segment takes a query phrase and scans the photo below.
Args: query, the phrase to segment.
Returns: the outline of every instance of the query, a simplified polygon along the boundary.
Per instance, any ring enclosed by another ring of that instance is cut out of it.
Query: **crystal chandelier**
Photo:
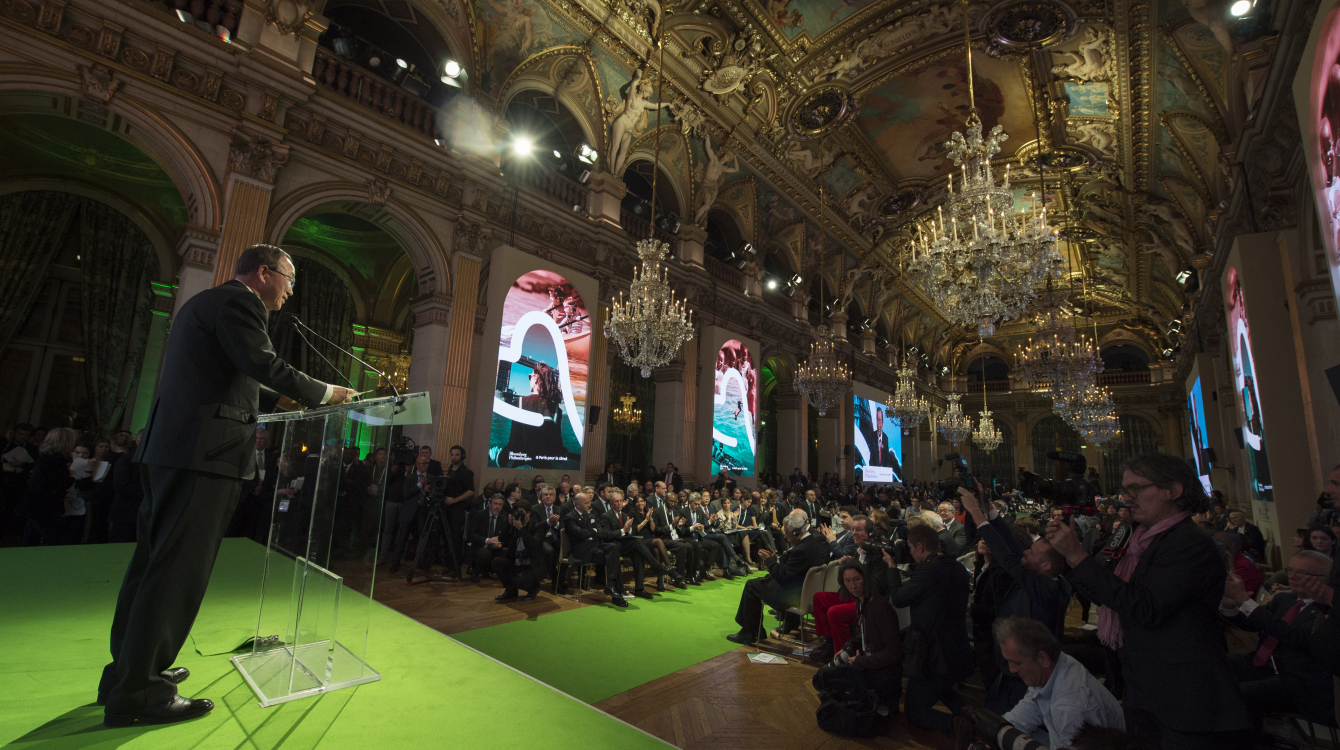
[[[905,364],[898,372],[898,383],[895,393],[886,399],[885,405],[891,415],[898,418],[904,435],[910,434],[930,413],[930,407],[925,397],[918,395],[914,379],[914,371]]]
[[[1058,414],[1072,427],[1082,434],[1092,425],[1097,424],[1100,419],[1114,412],[1114,406],[1109,388],[1091,381],[1088,385],[1077,392],[1076,396],[1061,404],[1054,404],[1053,411]]]
[[[981,411],[977,428],[972,432],[972,441],[979,447],[988,452],[993,451],[1002,444],[1003,438],[999,430],[995,427],[991,411],[985,408]]]
[[[1085,439],[1097,448],[1120,437],[1122,433],[1119,420],[1115,413],[1109,413],[1099,418],[1094,424],[1088,426],[1082,434]]]
[[[693,338],[692,311],[687,310],[685,300],[677,300],[668,282],[668,270],[662,266],[668,251],[668,244],[650,237],[637,243],[637,250],[642,266],[634,270],[634,278],[627,301],[622,295],[614,302],[604,328],[605,336],[614,340],[618,345],[622,359],[630,366],[640,369],[642,377],[649,377],[652,370],[669,362],[682,344]]]
[[[612,414],[613,431],[617,434],[626,435],[632,435],[638,433],[641,428],[641,410],[633,407],[637,398],[629,394],[624,394],[619,398],[622,406],[615,408]]]
[[[1031,339],[1017,358],[1013,373],[1033,389],[1047,388],[1054,401],[1062,404],[1074,397],[1085,384],[1092,382],[1095,375],[1103,370],[1103,364],[1094,346],[1080,335],[1077,339],[1074,323],[1067,321],[1061,313],[1062,297],[1053,287],[1049,277],[1039,316],[1039,329],[1037,338]]]
[[[947,395],[948,405],[945,412],[938,423],[937,428],[946,441],[956,446],[971,435],[973,428],[970,417],[963,412],[959,402],[962,397],[958,394]]]
[[[819,325],[816,331],[816,341],[811,344],[811,351],[808,360],[796,370],[794,377],[794,389],[807,395],[808,401],[817,408],[820,416],[825,416],[828,410],[837,408],[851,388],[851,374],[846,365],[837,360],[833,337],[827,326]]]

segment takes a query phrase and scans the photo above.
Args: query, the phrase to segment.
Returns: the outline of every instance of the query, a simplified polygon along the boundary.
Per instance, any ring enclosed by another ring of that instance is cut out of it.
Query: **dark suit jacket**
[[[1093,556],[1084,560],[1068,574],[1072,584],[1094,602],[1112,608],[1120,618],[1125,646],[1123,653],[1148,706],[1162,724],[1179,731],[1225,731],[1246,729],[1252,725],[1234,674],[1225,656],[1226,641],[1219,611],[1226,574],[1213,540],[1187,518],[1151,541],[1127,583]]]
[[[467,542],[474,547],[482,547],[489,536],[488,532],[489,520],[489,509],[485,508],[476,512],[472,515],[468,529]],[[512,541],[512,532],[516,530],[511,526],[508,514],[503,510],[496,516],[493,536],[497,536],[506,550]]]
[[[669,473],[670,480],[666,480],[667,474],[660,474],[656,481],[666,481],[668,488],[672,489],[676,492],[681,491],[683,486],[683,480],[681,475],[677,472]]]
[[[425,495],[420,486],[419,481],[419,475],[415,469],[411,468],[406,473],[402,481],[400,496],[403,501],[408,501],[411,507],[423,504],[426,499]],[[430,473],[425,475],[432,476]]]
[[[41,521],[62,516],[65,512],[64,497],[74,483],[69,471],[69,463],[64,456],[58,453],[49,453],[38,456],[35,461],[23,501],[23,517],[36,521]]]
[[[1330,671],[1317,657],[1311,646],[1311,638],[1318,619],[1327,615],[1315,601],[1302,609],[1291,623],[1287,624],[1282,619],[1297,600],[1297,595],[1290,592],[1282,592],[1246,616],[1239,614],[1231,618],[1234,624],[1244,630],[1260,633],[1262,640],[1271,635],[1279,641],[1272,655],[1280,674],[1300,679],[1305,687],[1302,701],[1303,715],[1318,719],[1331,717],[1334,711],[1334,687]]]
[[[963,524],[953,519],[939,534],[942,552],[950,557],[956,558],[964,553],[967,543],[967,531]]]
[[[563,527],[569,543],[569,553],[572,558],[579,561],[589,562],[595,560],[602,542],[596,517],[590,513],[583,515],[574,510],[563,517]]]
[[[559,531],[563,525],[562,517],[564,513],[558,505],[554,505],[550,509],[546,509],[542,503],[535,503],[531,510],[531,522],[539,527],[537,533],[547,541],[557,550],[559,543]],[[548,517],[551,513],[559,515],[560,518],[556,525],[550,525]]]
[[[257,412],[272,409],[281,394],[307,407],[319,406],[327,386],[293,368],[277,357],[266,332],[267,312],[261,299],[242,283],[235,280],[201,292],[189,299],[174,317],[161,374],[144,433],[134,458],[138,462],[205,472],[242,479],[255,476],[253,453]]]
[[[429,475],[436,476],[443,476],[442,464],[439,460],[431,459],[430,457],[429,466],[427,472]]]
[[[790,600],[799,595],[806,574],[810,568],[827,563],[829,559],[828,541],[820,534],[811,532],[790,549],[775,558],[771,558],[766,567],[769,580],[777,583]]]
[[[909,579],[904,582],[897,568],[888,568],[890,596],[894,607],[910,608],[910,625],[918,625],[932,641],[931,668],[935,674],[946,675],[957,682],[973,672],[975,659],[969,641],[965,622],[969,595],[969,574],[955,559],[942,555],[935,555],[913,566]]]

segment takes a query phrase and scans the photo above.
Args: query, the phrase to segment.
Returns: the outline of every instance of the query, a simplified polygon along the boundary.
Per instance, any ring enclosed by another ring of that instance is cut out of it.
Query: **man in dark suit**
[[[660,479],[666,486],[676,492],[682,491],[683,480],[676,467],[672,463],[667,463],[665,468],[662,473]]]
[[[723,490],[723,494],[729,496],[737,486],[735,480],[729,477],[727,470],[720,470],[717,478],[713,484],[714,489]]]
[[[237,260],[232,281],[197,294],[182,305],[174,320],[144,436],[133,459],[140,464],[145,495],[140,513],[137,545],[122,585],[111,630],[111,662],[103,671],[98,696],[105,705],[105,724],[124,727],[136,721],[164,723],[194,718],[212,710],[212,701],[182,697],[164,674],[178,654],[197,615],[226,526],[240,497],[242,480],[255,477],[255,431],[258,411],[344,403],[354,392],[341,386],[327,385],[302,374],[277,357],[266,332],[267,311],[278,311],[291,293],[295,269],[287,253],[276,247],[261,245],[245,249]]]
[[[967,512],[991,551],[995,564],[1010,577],[1012,584],[997,606],[996,621],[1012,617],[1031,619],[1040,622],[1059,639],[1064,629],[1065,612],[1071,598],[1072,588],[1062,576],[1065,565],[1064,558],[1044,539],[1037,540],[1025,549],[995,507],[984,512],[976,494],[959,487],[958,494]],[[989,685],[984,707],[1003,716],[1023,699],[1028,687],[1020,676],[1012,672],[998,643],[993,650],[998,673]],[[977,492],[985,496],[985,489],[978,482]]]
[[[622,475],[615,470],[615,465],[612,461],[605,466],[605,471],[599,475],[596,480],[597,485],[605,484],[618,485],[623,484],[622,479]]]
[[[798,509],[804,511],[808,520],[813,524],[818,522],[820,506],[817,499],[817,496],[814,490],[806,490],[802,499],[796,503],[792,510]]]
[[[428,474],[432,476],[443,476],[441,462],[432,458],[433,451],[432,446],[424,445],[419,447],[419,454],[429,459],[428,470]]]
[[[564,530],[569,542],[571,560],[580,563],[603,563],[606,577],[606,591],[611,598],[611,604],[620,607],[628,607],[619,573],[619,545],[603,539],[597,519],[590,512],[590,494],[583,492],[576,496],[573,510],[563,518]],[[568,586],[565,580],[562,585]]]
[[[555,576],[554,580],[558,580],[556,571],[557,553],[561,546],[560,533],[564,512],[556,503],[556,490],[547,487],[539,493],[539,500],[532,508],[531,522],[535,525],[542,544],[545,569]]]
[[[655,538],[660,539],[666,548],[675,558],[676,567],[680,578],[689,585],[700,585],[699,570],[700,543],[694,541],[684,533],[687,524],[681,525],[682,520],[677,508],[677,496],[667,496],[662,506],[649,510],[655,529]]]
[[[500,495],[495,495],[489,502],[487,507],[473,514],[470,523],[467,540],[467,559],[470,565],[470,579],[472,583],[479,583],[481,571],[492,571],[492,559],[499,555],[506,554],[510,545],[510,525],[503,510],[504,500]]]
[[[787,552],[775,557],[765,549],[756,553],[765,560],[768,575],[762,578],[751,578],[745,585],[735,619],[740,628],[738,632],[728,635],[727,639],[742,645],[754,644],[758,638],[764,604],[782,612],[798,604],[802,586],[806,574],[812,567],[828,562],[828,544],[822,535],[810,532],[810,523],[796,514],[785,518],[783,529],[790,547]]]
[[[1335,723],[1334,684],[1329,671],[1312,650],[1311,639],[1319,619],[1327,616],[1320,603],[1292,592],[1304,591],[1309,580],[1324,581],[1331,571],[1331,560],[1323,553],[1303,550],[1290,558],[1286,567],[1291,590],[1274,595],[1267,604],[1257,606],[1237,579],[1226,584],[1224,605],[1232,605],[1221,610],[1240,629],[1261,634],[1259,646],[1253,654],[1230,654],[1229,659],[1238,677],[1242,696],[1258,727],[1265,712],[1300,713],[1308,720],[1330,726]]]
[[[970,586],[968,573],[957,561],[941,552],[937,532],[927,524],[907,529],[907,548],[914,562],[909,579],[905,582],[888,552],[884,552],[889,578],[889,587],[892,603],[897,608],[910,608],[910,624],[927,642],[927,658],[922,674],[909,675],[904,699],[906,714],[914,725],[948,734],[952,731],[952,716],[964,707],[964,700],[954,688],[955,684],[972,673],[975,659],[968,638],[966,619]],[[952,713],[938,712],[933,706],[941,701]]]
[[[967,546],[967,531],[963,524],[956,519],[953,504],[946,502],[941,502],[937,508],[937,512],[945,525],[939,536],[941,543],[941,550],[949,557],[956,558],[963,554]]]
[[[1233,510],[1228,513],[1226,530],[1235,531],[1243,536],[1242,552],[1257,562],[1264,562],[1264,536],[1258,527],[1248,522],[1243,511]]]
[[[679,534],[697,545],[700,581],[714,581],[715,577],[710,572],[713,561],[720,559],[724,575],[729,576],[728,550],[723,551],[718,543],[707,538],[707,526],[709,515],[701,506],[702,494],[695,492],[690,494],[690,502],[678,510],[676,525]]]
[[[789,478],[789,483],[792,488],[801,488],[807,481],[804,474],[802,474],[799,467],[795,467],[793,473]]]
[[[431,493],[431,474],[429,474],[429,458],[421,453],[416,457],[415,464],[405,475],[401,483],[400,494],[401,499],[399,507],[392,509],[388,504],[388,534],[390,534],[390,519],[395,518],[394,542],[387,541],[387,551],[391,560],[390,570],[392,574],[398,572],[405,553],[405,547],[412,529],[416,536],[421,533],[426,511],[426,505]]]
[[[872,444],[870,448],[871,453],[870,460],[871,465],[883,467],[898,468],[896,457],[890,448],[888,435],[883,431],[884,423],[884,413],[882,409],[877,409]]]
[[[668,575],[672,576],[672,583],[681,588],[687,585],[679,575],[672,570],[667,569],[653,556],[643,540],[633,528],[634,522],[632,516],[624,513],[624,494],[616,489],[611,491],[610,501],[611,507],[597,518],[602,540],[618,544],[620,556],[629,558],[633,566],[635,583],[633,595],[638,598],[653,599],[652,595],[645,591],[645,567],[649,565],[652,571],[658,578]]]
[[[532,516],[530,507],[518,503],[505,515],[510,530],[508,545],[504,553],[494,557],[491,562],[492,570],[504,587],[504,592],[494,598],[500,602],[517,597],[520,589],[527,591],[522,601],[534,600],[544,576],[543,536],[547,524]]]

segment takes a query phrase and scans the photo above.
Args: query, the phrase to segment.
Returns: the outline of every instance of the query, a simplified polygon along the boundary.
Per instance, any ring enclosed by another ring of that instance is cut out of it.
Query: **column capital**
[[[434,325],[449,326],[452,307],[452,296],[436,293],[431,293],[412,301],[410,305],[412,311],[415,315],[416,328],[425,325]]]
[[[278,170],[288,163],[290,147],[260,135],[253,135],[235,126],[231,132],[228,159],[228,172],[233,175],[246,177],[259,182],[267,189],[271,189]]]

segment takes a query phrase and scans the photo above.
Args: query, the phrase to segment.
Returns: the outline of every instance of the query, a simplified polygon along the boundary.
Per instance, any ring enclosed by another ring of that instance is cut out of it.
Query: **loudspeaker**
[[[843,456],[849,457],[853,455],[854,451],[853,445],[849,444],[844,445]]]
[[[598,423],[601,409],[601,406],[597,405],[591,405],[588,422],[588,432],[593,432]]]
[[[1243,435],[1243,429],[1240,427],[1234,429],[1234,434],[1238,445],[1240,449],[1243,449],[1245,446]]]
[[[1207,448],[1203,450],[1208,462],[1212,465],[1217,462],[1217,457],[1215,452],[1213,448]]]

